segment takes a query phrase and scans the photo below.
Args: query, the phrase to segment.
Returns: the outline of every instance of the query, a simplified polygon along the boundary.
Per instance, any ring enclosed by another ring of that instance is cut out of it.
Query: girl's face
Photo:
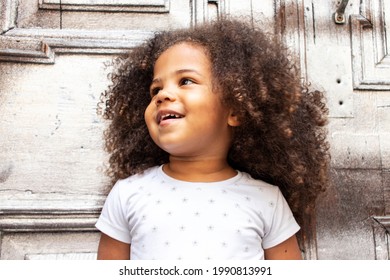
[[[231,137],[231,126],[237,125],[234,117],[229,109],[222,105],[219,95],[212,91],[212,78],[210,61],[203,47],[188,43],[179,43],[164,51],[157,60],[154,69],[154,77],[150,89],[152,99],[145,112],[145,119],[150,135],[156,144],[171,155],[175,156],[204,157],[226,156],[230,145]]]

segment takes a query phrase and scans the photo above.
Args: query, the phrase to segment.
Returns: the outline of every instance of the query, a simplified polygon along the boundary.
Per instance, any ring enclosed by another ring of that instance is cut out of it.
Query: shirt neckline
[[[161,165],[157,170],[157,172],[158,176],[166,182],[171,184],[184,186],[182,185],[191,186],[229,186],[237,182],[241,179],[243,175],[240,171],[236,170],[237,174],[233,177],[225,180],[213,182],[190,182],[176,179],[166,174],[163,170],[163,165]]]

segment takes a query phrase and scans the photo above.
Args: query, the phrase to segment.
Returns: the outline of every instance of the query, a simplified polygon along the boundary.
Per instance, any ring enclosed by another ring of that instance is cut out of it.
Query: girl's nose
[[[169,91],[163,89],[158,92],[156,100],[156,105],[160,105],[162,103],[166,101],[168,101],[172,102],[176,100],[176,96]]]

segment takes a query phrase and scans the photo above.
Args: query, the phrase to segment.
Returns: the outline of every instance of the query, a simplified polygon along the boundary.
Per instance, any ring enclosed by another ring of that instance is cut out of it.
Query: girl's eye
[[[150,91],[150,93],[152,97],[158,94],[161,89],[162,88],[156,87],[154,89],[153,87]]]
[[[189,85],[194,83],[194,81],[191,81],[193,80],[186,78],[184,78],[180,80],[180,85]]]

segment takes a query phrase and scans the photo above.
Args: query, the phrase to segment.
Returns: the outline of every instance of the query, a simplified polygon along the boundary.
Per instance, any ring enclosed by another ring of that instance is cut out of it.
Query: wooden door
[[[390,201],[390,63],[389,45],[390,3],[385,0],[365,0],[361,1],[312,1],[312,6],[307,6],[307,16],[306,23],[309,31],[306,35],[307,73],[308,77],[325,88],[330,107],[329,139],[332,147],[332,186],[321,198],[318,206],[317,231],[317,256],[321,259],[389,259]],[[335,24],[334,13],[342,3],[348,2],[345,11],[345,24]]]
[[[113,56],[127,51],[158,30],[192,26],[225,14],[249,16],[282,37],[297,56],[303,76],[326,91],[330,112],[329,139],[332,145],[332,186],[319,198],[317,218],[311,216],[304,225],[307,234],[303,239],[304,256],[308,259],[389,259],[388,233],[390,222],[390,72],[388,49],[389,38],[386,27],[390,26],[390,5],[383,0],[347,0],[345,23],[336,24],[333,15],[343,1],[273,0],[113,0],[0,0],[0,255],[0,259],[72,259],[95,258],[99,235],[94,226],[105,198],[104,189],[107,181],[102,172],[106,159],[102,143],[102,134],[105,124],[96,114],[96,107],[100,94],[108,85],[106,64]]]

